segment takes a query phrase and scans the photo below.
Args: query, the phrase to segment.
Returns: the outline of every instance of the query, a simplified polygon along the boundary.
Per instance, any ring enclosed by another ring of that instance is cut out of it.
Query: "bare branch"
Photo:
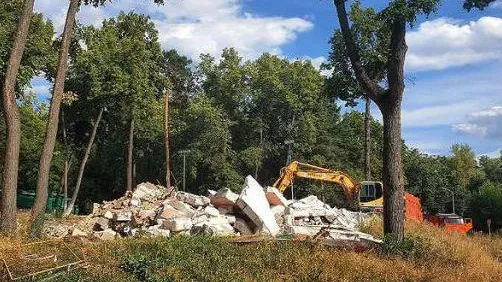
[[[348,56],[349,56],[351,63],[353,69],[357,79],[362,86],[366,95],[378,104],[380,95],[384,90],[374,81],[370,78],[364,69],[362,65],[357,46],[355,42],[349,25],[348,18],[345,6],[345,0],[333,0],[334,4],[336,8],[339,21],[341,29],[344,39]]]

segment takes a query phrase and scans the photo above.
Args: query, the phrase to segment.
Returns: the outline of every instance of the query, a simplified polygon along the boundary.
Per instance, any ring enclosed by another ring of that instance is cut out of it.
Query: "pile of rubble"
[[[271,235],[286,234],[314,236],[328,230],[327,236],[333,239],[344,240],[380,242],[369,235],[357,231],[357,226],[366,218],[364,214],[341,209],[333,208],[319,200],[316,196],[311,196],[295,201],[288,201],[276,188],[270,187],[264,189],[249,175],[246,179],[241,193],[237,194],[228,189],[222,189],[218,191],[209,190],[207,196],[196,195],[184,192],[171,192],[164,187],[148,183],[139,184],[133,192],[113,201],[94,205],[92,213],[83,221],[71,230],[73,235],[90,235],[105,240],[131,236],[170,236],[174,234],[235,236],[242,235],[265,234]]]

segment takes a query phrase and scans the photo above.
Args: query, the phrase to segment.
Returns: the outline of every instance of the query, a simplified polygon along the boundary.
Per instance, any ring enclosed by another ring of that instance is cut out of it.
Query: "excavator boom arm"
[[[277,188],[282,192],[291,185],[296,177],[318,180],[328,182],[339,184],[343,189],[345,194],[350,201],[357,197],[360,189],[360,184],[354,181],[348,176],[340,171],[336,171],[294,161],[281,170],[281,175],[274,184],[273,186]]]

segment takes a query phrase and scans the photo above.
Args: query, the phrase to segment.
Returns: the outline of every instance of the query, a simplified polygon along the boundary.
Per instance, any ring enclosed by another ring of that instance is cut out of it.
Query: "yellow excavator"
[[[273,185],[283,193],[290,185],[292,185],[296,177],[323,181],[338,184],[343,190],[349,202],[351,208],[357,210],[367,207],[382,207],[382,183],[375,181],[364,181],[360,183],[357,182],[343,172],[324,168],[296,161],[293,161],[287,166],[281,169],[280,176]]]

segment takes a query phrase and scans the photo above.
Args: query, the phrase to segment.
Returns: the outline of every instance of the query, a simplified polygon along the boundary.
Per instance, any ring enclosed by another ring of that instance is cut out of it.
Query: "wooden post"
[[[170,180],[170,164],[169,143],[169,104],[168,100],[169,98],[168,91],[166,91],[164,95],[164,136],[165,154],[165,158],[166,174],[165,178],[166,182],[166,188],[170,188],[171,185]]]

